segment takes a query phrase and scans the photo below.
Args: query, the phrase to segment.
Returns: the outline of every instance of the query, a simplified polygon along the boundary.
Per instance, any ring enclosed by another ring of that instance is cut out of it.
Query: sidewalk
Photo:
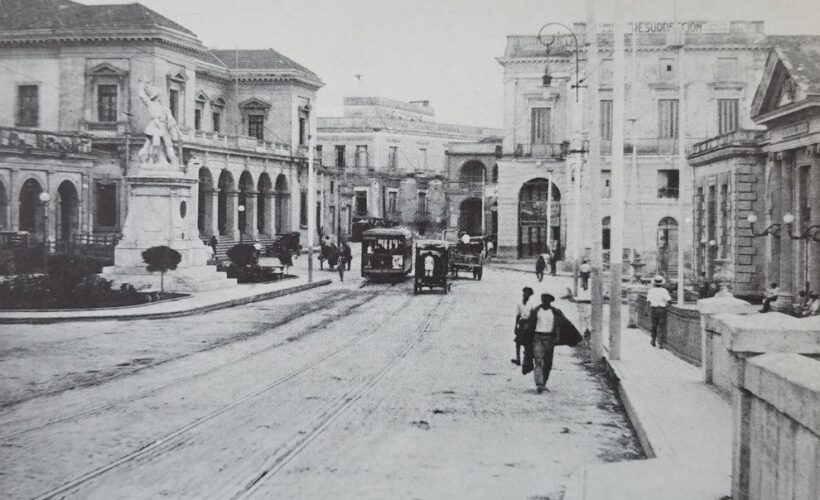
[[[258,284],[245,284],[223,289],[195,293],[188,297],[178,299],[131,306],[88,310],[18,311],[0,311],[0,324],[41,323],[52,323],[70,321],[86,321],[152,319],[170,318],[197,314],[287,295],[330,284],[331,280],[326,278],[321,274],[315,275],[313,283],[307,282],[307,256],[302,256],[295,260],[289,271],[299,277],[270,283]],[[314,269],[318,269],[317,262]]]
[[[697,500],[701,499],[716,500],[729,496],[731,492],[731,461],[733,432],[731,403],[710,386],[702,382],[699,368],[684,362],[667,351],[650,347],[648,335],[640,330],[623,327],[621,360],[607,362],[617,382],[620,395],[648,459],[587,467],[577,472],[570,480],[563,500],[611,500],[630,499]],[[627,318],[627,310],[621,316]]]

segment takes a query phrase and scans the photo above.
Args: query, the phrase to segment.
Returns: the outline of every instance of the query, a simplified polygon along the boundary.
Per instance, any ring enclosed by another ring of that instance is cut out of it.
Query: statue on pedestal
[[[138,157],[143,165],[172,165],[177,164],[178,159],[174,149],[174,141],[179,141],[181,136],[178,124],[170,109],[162,104],[159,98],[159,90],[150,82],[141,77],[139,81],[139,97],[147,109],[151,119],[145,130],[146,142],[138,153]]]

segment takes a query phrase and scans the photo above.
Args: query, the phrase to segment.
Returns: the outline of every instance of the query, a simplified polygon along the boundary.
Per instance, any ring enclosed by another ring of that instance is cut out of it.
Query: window
[[[613,100],[601,100],[600,105],[600,135],[602,140],[612,140],[612,124]]]
[[[388,165],[390,169],[396,169],[398,161],[398,150],[397,146],[389,146],[389,152]]]
[[[314,154],[317,162],[321,165],[323,161],[323,150],[322,145],[318,144],[315,147]]]
[[[322,228],[323,224],[322,213],[322,206],[320,201],[317,201],[315,208],[315,222],[316,226],[319,230],[320,234],[323,233]]]
[[[98,85],[97,90],[97,104],[98,122],[116,122],[118,118],[118,106],[117,102],[118,94],[118,85]]]
[[[346,168],[345,153],[345,145],[335,145],[335,151],[336,155],[335,164],[337,168]]]
[[[357,145],[355,152],[355,166],[363,168],[368,166],[369,161],[368,154],[368,149],[366,145]]]
[[[307,119],[304,115],[299,117],[299,144],[304,146],[307,142],[307,135],[306,131],[307,129],[306,125]]]
[[[417,195],[417,200],[418,212],[424,213],[428,212],[427,197],[427,191],[419,191]]]
[[[718,99],[718,126],[720,135],[726,134],[735,131],[738,126],[739,99]]]
[[[169,89],[169,108],[171,112],[173,117],[179,122],[179,90],[175,89]]]
[[[199,104],[198,104],[196,108],[195,107],[194,122],[194,128],[198,131],[202,129],[202,113],[203,111]]]
[[[330,193],[333,194],[334,194],[335,187],[335,183],[334,181],[330,181]]]
[[[611,217],[607,216],[602,219],[602,250],[606,251],[610,250],[611,242],[610,218]]]
[[[367,190],[357,190],[355,193],[355,210],[356,214],[362,216],[367,215],[368,211],[368,207]]]
[[[257,139],[258,140],[264,140],[264,115],[260,114],[252,114],[248,116],[248,135]]]
[[[388,191],[388,212],[392,214],[398,212],[398,193],[395,191]]]
[[[659,105],[659,138],[666,139],[678,138],[678,99],[661,99],[658,101]]]
[[[427,170],[429,165],[428,164],[428,159],[427,148],[420,148],[419,150],[421,161],[422,169]]]
[[[117,220],[117,186],[115,183],[95,182],[94,187],[94,198],[95,214],[94,225],[100,227],[108,227],[112,228],[118,226]]]
[[[678,198],[679,190],[679,170],[658,170],[658,198]]]
[[[604,198],[611,198],[611,171],[601,171],[600,173],[602,184],[601,196]]]
[[[677,76],[676,75],[675,61],[671,58],[661,58],[659,60],[658,77],[660,81],[668,82],[676,80]]]
[[[38,92],[38,86],[34,85],[22,85],[18,87],[18,105],[16,126],[33,127],[38,126],[39,113]]]
[[[216,111],[212,113],[213,130],[216,134],[221,132],[221,112]]]
[[[550,143],[551,131],[551,108],[531,108],[531,144],[546,144]]]
[[[611,85],[613,81],[613,59],[608,58],[601,60],[600,67],[600,84],[606,84]]]
[[[720,236],[720,250],[722,258],[728,258],[729,234],[729,213],[728,190],[728,184],[723,183],[720,188],[720,227],[721,231]]]
[[[307,227],[308,223],[307,200],[307,193],[304,191],[300,191],[300,211],[299,218],[301,227]]]

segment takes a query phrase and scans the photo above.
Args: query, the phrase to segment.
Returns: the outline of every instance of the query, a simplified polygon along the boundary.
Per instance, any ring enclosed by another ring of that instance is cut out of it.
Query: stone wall
[[[696,366],[700,366],[702,358],[702,340],[700,320],[700,314],[694,305],[686,304],[682,306],[673,305],[668,308],[667,315],[665,348],[680,358]],[[651,332],[650,308],[645,293],[639,293],[629,300],[630,318],[635,318],[636,326],[648,333]]]
[[[735,500],[793,500],[816,499],[820,491],[820,361],[796,354],[765,354],[749,360],[745,363],[738,386],[739,405],[735,413],[735,469],[732,494]]]

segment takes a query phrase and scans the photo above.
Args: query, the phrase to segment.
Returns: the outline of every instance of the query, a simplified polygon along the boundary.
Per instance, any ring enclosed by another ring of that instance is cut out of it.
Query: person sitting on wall
[[[820,315],[820,295],[815,292],[811,292],[809,296],[810,300],[804,312],[803,316],[806,317],[812,316],[816,316]]]
[[[769,287],[766,291],[762,304],[763,306],[760,312],[763,313],[769,312],[771,309],[771,304],[776,301],[779,294],[779,289],[777,283],[771,283]]]

